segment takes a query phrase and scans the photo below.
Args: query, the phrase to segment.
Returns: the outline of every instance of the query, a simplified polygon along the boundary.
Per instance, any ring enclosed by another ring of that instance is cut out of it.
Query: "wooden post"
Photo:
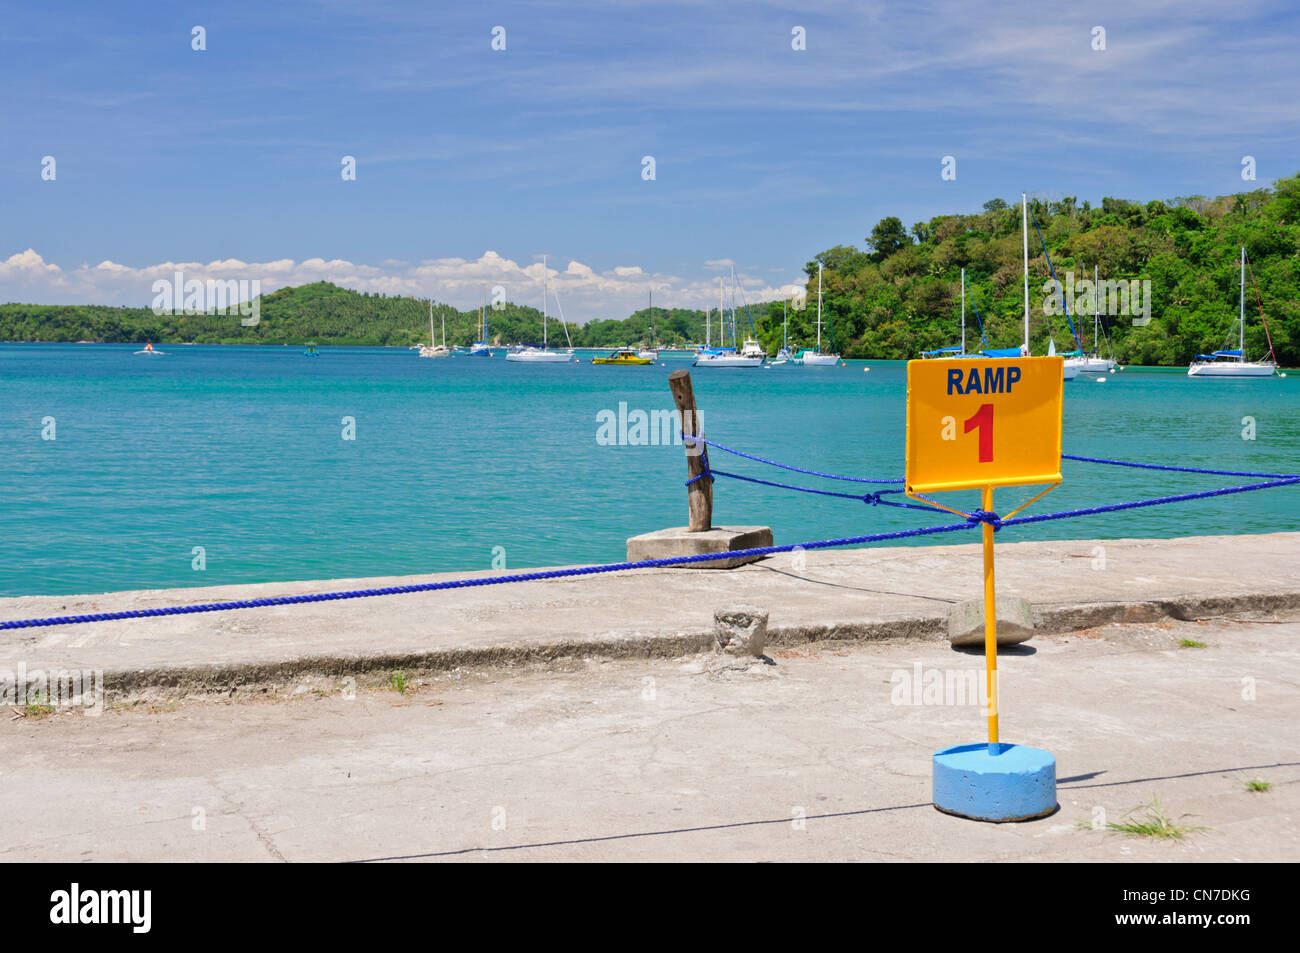
[[[707,446],[693,446],[688,438],[703,436],[689,372],[680,368],[669,375],[669,382],[675,403],[681,419],[687,450],[688,476],[694,480],[688,487],[689,532],[701,532],[711,529],[713,495],[711,477],[703,475],[708,472]]]

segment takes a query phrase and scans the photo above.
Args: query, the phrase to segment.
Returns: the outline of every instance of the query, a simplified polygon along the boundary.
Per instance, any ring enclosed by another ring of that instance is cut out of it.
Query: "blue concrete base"
[[[999,754],[991,755],[988,743],[948,746],[933,755],[933,803],[938,810],[961,817],[994,822],[1021,821],[1045,816],[1057,811],[1056,788],[1056,764],[1054,756],[1040,749],[1004,743],[998,744]]]

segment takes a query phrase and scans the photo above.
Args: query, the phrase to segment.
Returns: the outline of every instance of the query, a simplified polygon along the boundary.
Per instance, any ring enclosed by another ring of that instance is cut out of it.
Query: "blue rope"
[[[797,467],[747,453],[727,447],[709,439],[682,434],[687,446],[692,446],[695,441],[737,456],[783,469],[814,476],[842,481],[875,484],[903,484],[903,479],[876,479],[855,477],[828,473]]]
[[[1062,458],[1076,461],[1135,468],[1217,475],[1256,477],[1275,479],[1287,478],[1295,475],[1222,470],[1161,465],[1131,462],[1088,457],[1066,454],[1062,454]]]
[[[1174,495],[1117,504],[1109,504],[1100,506],[1025,517],[1018,517],[1000,521],[1001,526],[1021,525],[1153,506],[1215,497],[1289,485],[1300,484],[1300,476],[1292,476],[1266,482],[1192,493]]]
[[[231,610],[303,604],[412,593],[479,587],[518,582],[543,580],[618,572],[636,569],[663,568],[724,559],[758,557],[797,550],[823,549],[959,531],[969,529],[969,523],[957,523],[851,537],[694,555],[486,577],[380,588],[180,606],[0,622],[0,630],[194,614]]]
[[[1228,495],[1300,483],[1300,475],[1261,474],[1145,464],[1063,455],[1068,459],[1140,468],[1214,474],[1270,477],[1266,482],[1002,520],[997,514],[979,509],[967,515],[964,522],[834,539],[696,555],[547,570],[537,572],[368,589],[112,612],[6,621],[0,623],[1,630],[172,616],[437,591],[610,573],[636,569],[665,568],[722,559],[760,557],[789,551],[831,548],[969,530],[987,522],[997,531],[1007,526],[1024,525]],[[707,469],[701,476],[717,474],[771,486],[860,500],[875,505],[880,504],[932,511],[932,507],[884,500],[881,495],[901,490],[880,490],[862,497],[781,484]],[[858,478],[836,477],[859,482],[899,482],[903,481],[865,481]],[[752,457],[785,469],[799,469]]]
[[[714,469],[712,474],[757,484],[806,493],[850,499],[867,503],[874,506],[880,504],[891,506],[911,508],[934,513],[935,508],[927,505],[897,502],[881,499],[883,493],[901,493],[901,490],[883,490],[862,495],[823,490],[769,481]],[[696,479],[692,478],[688,485]]]

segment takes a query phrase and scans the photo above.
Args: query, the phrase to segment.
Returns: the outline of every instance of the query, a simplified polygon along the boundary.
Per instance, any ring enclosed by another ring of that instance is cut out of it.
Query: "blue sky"
[[[657,304],[699,307],[715,301],[717,276],[734,262],[752,299],[786,292],[814,253],[837,243],[859,244],[878,219],[895,214],[906,224],[1018,195],[1148,198],[1239,192],[1300,171],[1300,11],[1286,3],[1108,2],[1053,8],[1046,4],[673,2],[529,3],[265,2],[254,3],[46,3],[6,7],[0,47],[0,202],[0,300],[149,304],[154,280],[183,266],[187,276],[260,278],[264,290],[322,278],[360,289],[421,294],[471,308],[485,283],[505,285],[510,299],[540,304],[542,253],[571,320],[625,315],[654,290]],[[945,154],[957,159],[956,181],[939,177]],[[357,158],[356,181],[340,178],[344,155]],[[1240,178],[1245,155],[1255,157],[1258,182]],[[506,29],[506,51],[491,50],[492,27]],[[206,51],[190,48],[195,24],[206,28]],[[805,27],[807,50],[791,49],[793,27]],[[655,156],[655,181],[641,178],[644,155]],[[40,177],[44,156],[56,159],[55,181]],[[1106,49],[1092,49],[1095,26],[1105,27]]]

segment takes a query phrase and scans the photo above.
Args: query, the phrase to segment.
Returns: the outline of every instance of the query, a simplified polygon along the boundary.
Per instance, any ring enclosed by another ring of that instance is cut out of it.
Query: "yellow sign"
[[[908,494],[986,487],[1059,483],[1062,431],[1063,357],[1046,357],[913,360],[908,363],[908,390],[905,483]]]

